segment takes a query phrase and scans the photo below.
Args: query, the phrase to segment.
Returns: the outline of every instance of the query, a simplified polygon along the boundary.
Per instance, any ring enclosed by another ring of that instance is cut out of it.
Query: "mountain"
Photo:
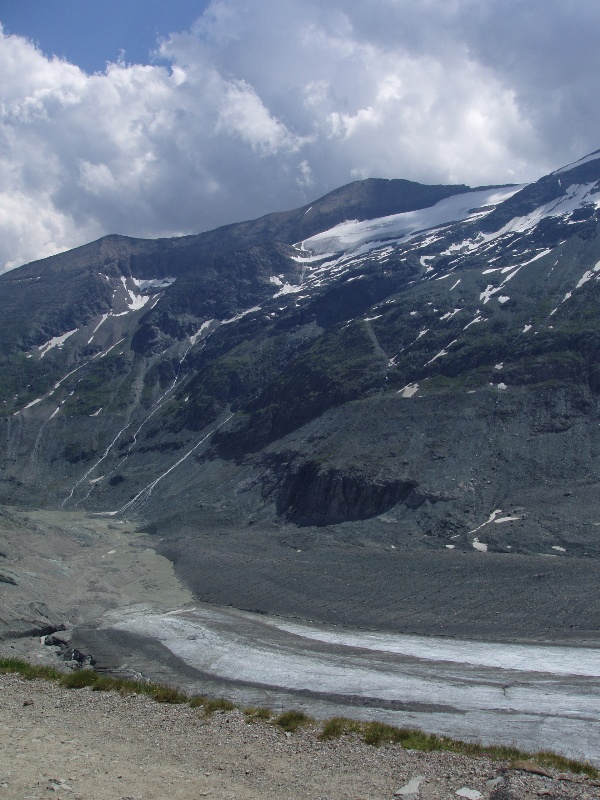
[[[178,239],[143,240],[114,236],[0,275],[0,502],[17,506],[77,509],[136,521],[202,600],[325,620],[427,632],[475,630],[487,636],[597,633],[600,622],[596,597],[599,546],[600,360],[600,155],[598,151],[529,185],[496,187],[426,186],[400,180],[356,181],[303,208]]]

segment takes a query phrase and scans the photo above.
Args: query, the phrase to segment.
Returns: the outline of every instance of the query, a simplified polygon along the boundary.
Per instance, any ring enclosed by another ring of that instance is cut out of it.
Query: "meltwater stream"
[[[242,704],[301,708],[316,717],[343,715],[412,727],[482,743],[512,744],[527,750],[549,749],[600,765],[600,648],[490,643],[365,631],[306,623],[206,605],[164,613],[143,605],[107,613],[102,628],[108,635],[135,634],[137,642],[159,642],[185,665],[185,689],[200,692],[206,683]]]

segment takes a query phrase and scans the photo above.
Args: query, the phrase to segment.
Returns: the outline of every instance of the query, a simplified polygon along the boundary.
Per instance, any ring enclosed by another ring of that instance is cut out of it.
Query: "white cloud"
[[[294,151],[299,149],[303,141],[294,135],[278,120],[272,117],[251,86],[242,80],[235,80],[226,84],[216,130],[217,134],[224,132],[237,136],[250,144],[254,151],[264,155],[273,155],[282,150]]]
[[[160,61],[150,65],[110,64],[104,74],[89,75],[59,59],[48,59],[26,39],[0,35],[0,270],[114,232],[137,236],[165,236],[198,231],[304,203],[357,177],[401,177],[428,182],[498,183],[531,179],[598,147],[600,90],[593,81],[600,60],[592,33],[600,21],[600,9],[593,0],[581,0],[578,15],[568,15],[558,0],[490,0],[483,5],[477,0],[374,0],[368,6],[355,0],[253,0],[215,0],[190,31],[172,35],[159,45]]]

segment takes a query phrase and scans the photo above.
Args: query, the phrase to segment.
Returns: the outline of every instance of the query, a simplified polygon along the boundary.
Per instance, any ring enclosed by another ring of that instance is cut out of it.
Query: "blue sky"
[[[194,233],[279,210],[298,207],[345,183],[369,177],[402,178],[428,183],[498,184],[531,181],[600,147],[600,4],[595,0],[421,0],[180,0],[0,0],[0,271],[114,233],[149,238]]]
[[[127,62],[145,64],[151,63],[158,41],[171,33],[189,29],[197,18],[202,14],[208,3],[201,0],[102,0],[98,2],[91,0],[0,0],[0,16],[6,32],[26,37],[36,43],[47,56],[56,55],[74,63],[87,72],[103,71],[108,61],[117,61],[122,51]]]

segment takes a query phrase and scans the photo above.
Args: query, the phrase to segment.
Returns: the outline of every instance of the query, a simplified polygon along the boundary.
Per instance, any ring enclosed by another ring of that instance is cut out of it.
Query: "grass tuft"
[[[295,732],[299,727],[306,726],[313,722],[312,718],[311,718],[302,712],[297,710],[291,710],[282,713],[274,722],[284,730],[291,733]]]
[[[358,721],[343,717],[333,717],[325,722],[321,732],[317,738],[324,741],[340,738],[341,736],[353,733],[358,734],[362,731],[362,724]]]
[[[249,707],[242,710],[246,718],[246,722],[250,724],[259,721],[268,721],[272,717],[273,713],[271,710],[265,707]]]
[[[208,697],[201,695],[195,695],[189,700],[189,704],[191,708],[195,708],[202,707],[208,701]]]
[[[384,743],[402,743],[402,731],[399,729],[384,723],[374,721],[365,723],[362,725],[362,735],[365,743],[375,746],[379,746]]]
[[[592,778],[597,779],[600,777],[599,771],[592,765],[588,762],[581,762],[561,756],[557,754],[547,751],[541,751],[534,754],[532,758],[538,764],[567,772],[579,774],[585,774]]]
[[[162,684],[152,685],[152,696],[155,701],[160,703],[177,704],[187,703],[189,700],[188,696],[182,691],[174,687]]]
[[[87,668],[79,670],[62,675],[59,681],[60,685],[69,689],[79,689],[89,687],[94,687],[98,682],[99,675],[94,670]]]
[[[234,703],[224,698],[210,698],[204,705],[204,712],[208,717],[217,711],[228,711],[232,710],[236,707]]]
[[[214,698],[203,696],[195,696],[188,702],[192,708],[203,707],[205,716],[210,716],[218,711],[229,711],[236,708],[235,704],[224,698]]]
[[[40,679],[49,680],[59,680],[62,675],[61,672],[53,667],[40,665],[34,665],[16,658],[0,658],[0,674],[18,674],[22,677],[28,680]]]

